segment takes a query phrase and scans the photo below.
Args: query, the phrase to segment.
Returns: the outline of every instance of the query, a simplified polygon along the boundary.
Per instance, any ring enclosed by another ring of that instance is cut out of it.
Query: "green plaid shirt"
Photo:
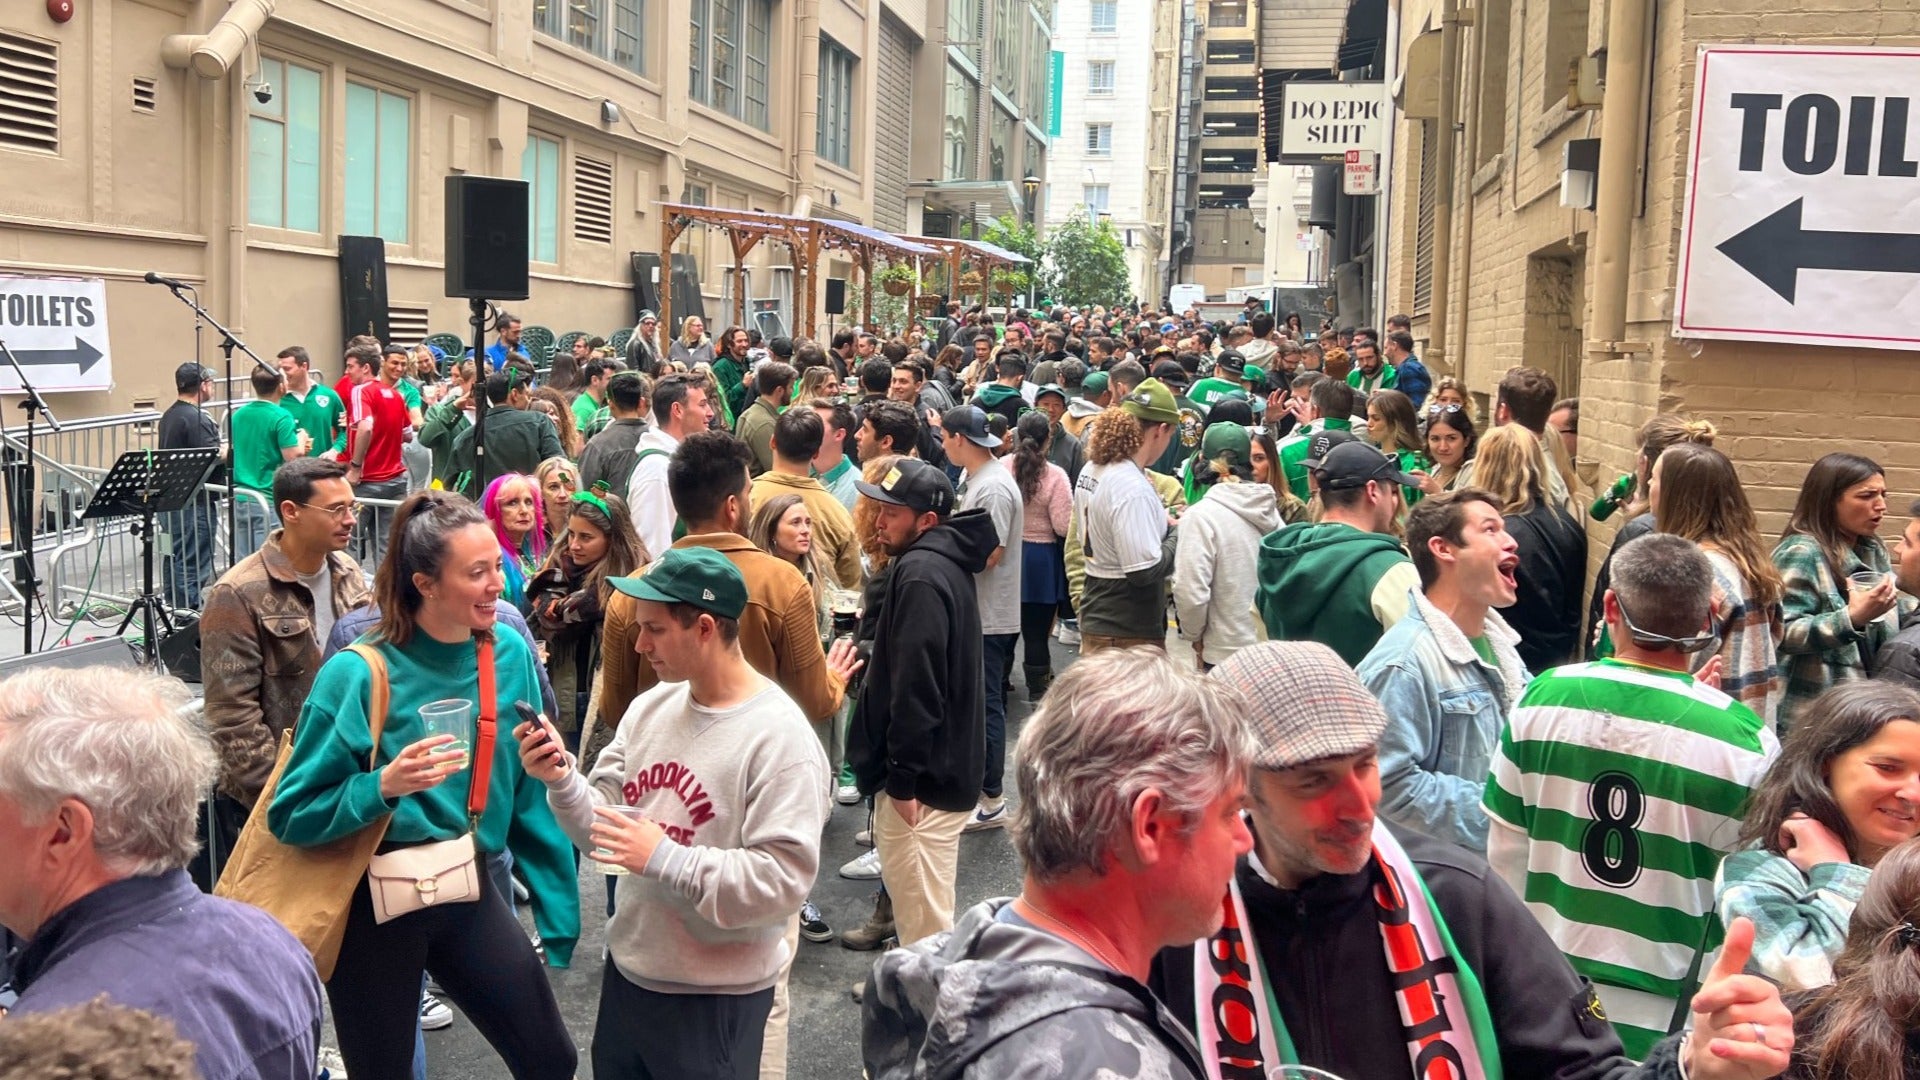
[[[1784,634],[1778,649],[1787,679],[1785,693],[1778,715],[1779,732],[1784,736],[1797,711],[1808,701],[1840,682],[1869,677],[1871,659],[1896,631],[1897,622],[1878,618],[1863,629],[1854,627],[1847,609],[1847,598],[1815,539],[1802,534],[1784,538],[1773,551],[1773,561],[1784,579]],[[1891,562],[1884,545],[1875,536],[1861,539],[1849,553],[1841,578],[1863,568],[1890,574]],[[1912,612],[1917,601],[1902,595],[1898,609],[1902,617]]]

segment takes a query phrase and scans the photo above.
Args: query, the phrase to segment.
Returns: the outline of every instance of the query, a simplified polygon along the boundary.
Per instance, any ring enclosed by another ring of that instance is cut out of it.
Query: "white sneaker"
[[[874,846],[871,828],[857,831],[854,838],[857,845],[870,848]]]
[[[1005,827],[1007,816],[1007,804],[1004,798],[989,801],[984,800],[978,805],[964,826],[963,831],[969,833]]]
[[[1077,626],[1077,621],[1073,622],[1063,620],[1058,623],[1054,636],[1063,646],[1076,647],[1081,643],[1081,633]]]
[[[323,1046],[318,1052],[316,1070],[319,1080],[347,1080],[347,1073],[342,1055],[337,1049]]]
[[[432,1031],[450,1028],[454,1022],[452,1010],[432,994],[423,992],[419,1004],[419,1023],[422,1030]]]
[[[878,848],[869,850],[842,866],[839,871],[841,877],[855,880],[878,880],[882,877]]]
[[[857,785],[844,784],[836,787],[835,800],[839,805],[857,805],[861,800],[861,796]]]

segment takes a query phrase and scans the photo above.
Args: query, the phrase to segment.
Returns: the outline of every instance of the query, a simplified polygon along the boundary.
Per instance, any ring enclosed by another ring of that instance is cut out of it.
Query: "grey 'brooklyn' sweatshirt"
[[[784,930],[814,885],[828,803],[828,768],[820,744],[798,706],[770,681],[752,698],[728,709],[709,709],[693,701],[686,682],[658,684],[635,700],[588,778],[575,769],[549,788],[549,803],[564,832],[586,853],[596,805],[636,805],[668,832],[640,874],[620,880],[607,933],[611,959],[625,979],[655,992],[746,994],[772,986],[788,957]]]

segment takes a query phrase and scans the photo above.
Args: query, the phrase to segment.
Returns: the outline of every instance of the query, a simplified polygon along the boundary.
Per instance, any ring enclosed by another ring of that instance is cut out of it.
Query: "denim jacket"
[[[1519,636],[1492,610],[1486,616],[1485,635],[1499,664],[1488,665],[1453,621],[1414,590],[1409,615],[1390,629],[1360,664],[1356,673],[1382,703],[1389,720],[1378,750],[1382,790],[1379,814],[1392,823],[1484,853],[1489,825],[1481,801],[1493,751],[1504,724],[1530,678],[1515,649]]]

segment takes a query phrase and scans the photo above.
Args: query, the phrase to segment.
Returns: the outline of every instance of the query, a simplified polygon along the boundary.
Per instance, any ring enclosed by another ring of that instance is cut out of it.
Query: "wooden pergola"
[[[659,204],[663,213],[661,251],[670,267],[672,248],[686,229],[694,225],[720,229],[727,235],[734,258],[735,278],[733,324],[744,325],[746,297],[743,284],[745,259],[761,241],[771,239],[788,246],[797,278],[795,332],[812,337],[816,330],[817,268],[822,251],[844,250],[860,270],[864,292],[863,311],[871,318],[873,289],[872,270],[877,256],[892,262],[908,259],[916,261],[939,254],[933,246],[853,223],[766,212],[663,202]],[[673,334],[671,280],[661,291],[661,322]],[[916,317],[917,287],[908,300],[909,329]]]
[[[954,238],[911,236],[903,238],[914,243],[935,248],[946,272],[949,298],[957,300],[966,294],[961,267],[964,262],[981,275],[980,294],[984,300],[990,298],[991,277],[995,270],[1031,264],[1026,257],[983,241]]]

